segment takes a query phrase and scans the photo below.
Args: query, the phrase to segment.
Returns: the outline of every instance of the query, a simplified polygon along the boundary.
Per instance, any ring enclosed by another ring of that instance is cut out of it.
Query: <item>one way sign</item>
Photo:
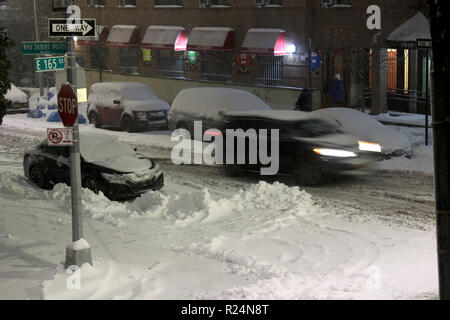
[[[74,24],[69,24],[66,19],[49,19],[49,37],[53,38],[60,37],[69,37],[73,36],[82,37],[94,37],[96,34],[96,19],[84,19],[76,20]]]

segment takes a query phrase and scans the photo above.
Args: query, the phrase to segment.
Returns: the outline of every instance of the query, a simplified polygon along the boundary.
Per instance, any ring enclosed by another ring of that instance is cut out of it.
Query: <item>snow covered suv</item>
[[[7,92],[4,97],[8,104],[7,113],[11,114],[18,113],[26,113],[30,111],[29,105],[29,101],[28,97],[26,93],[19,89],[13,84],[11,84],[11,87]]]
[[[158,98],[151,88],[143,84],[134,82],[105,82],[92,85],[88,99],[88,105],[87,114],[90,123],[94,124],[97,128],[103,125],[119,126],[125,131],[132,132],[139,128],[149,128],[168,129],[168,114],[171,106],[165,101]]]

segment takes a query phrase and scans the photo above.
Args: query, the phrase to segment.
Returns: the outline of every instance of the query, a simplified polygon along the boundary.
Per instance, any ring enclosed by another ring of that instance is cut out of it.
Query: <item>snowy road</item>
[[[70,205],[69,188],[60,185],[48,192],[36,189],[24,179],[21,164],[23,150],[42,136],[26,126],[12,128],[6,121],[6,127],[0,127],[0,248],[0,298],[96,299],[107,298],[132,299],[370,299],[437,298],[437,281],[433,205],[433,183],[431,175],[417,173],[379,172],[371,176],[319,187],[297,188],[288,180],[260,182],[252,178],[233,178],[225,176],[219,168],[186,166],[176,167],[167,160],[167,150],[151,148],[135,140],[141,152],[157,157],[165,170],[167,185],[161,192],[149,193],[132,203],[112,203],[105,198],[85,191],[83,197],[85,220],[85,236],[90,242],[96,259],[94,268],[86,267],[82,270],[82,290],[69,291],[66,286],[67,276],[59,265],[64,257],[64,245],[70,241]]]

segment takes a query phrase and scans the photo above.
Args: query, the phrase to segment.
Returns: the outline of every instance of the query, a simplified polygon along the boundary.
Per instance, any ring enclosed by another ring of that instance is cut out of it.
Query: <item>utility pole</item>
[[[40,41],[39,31],[38,26],[37,9],[37,5],[36,1],[38,0],[33,0],[34,17],[35,27],[35,35],[36,41]],[[41,97],[44,96],[43,80],[43,76],[42,73],[38,73],[38,78],[40,90],[40,95]]]
[[[434,154],[435,182],[436,216],[437,232],[437,245],[439,284],[440,299],[445,300],[450,300],[450,172],[449,168],[450,164],[450,107],[450,96],[449,92],[450,84],[449,64],[450,58],[450,40],[449,36],[450,28],[450,20],[446,13],[450,11],[450,5],[448,0],[427,0],[430,19],[431,34],[433,46],[432,96],[432,121],[434,144],[433,142]]]

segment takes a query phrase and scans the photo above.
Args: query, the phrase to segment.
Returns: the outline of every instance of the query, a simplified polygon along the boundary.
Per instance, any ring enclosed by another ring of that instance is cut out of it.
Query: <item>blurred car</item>
[[[29,105],[29,101],[28,97],[26,93],[19,89],[13,84],[11,84],[11,87],[9,91],[4,95],[4,99],[6,100],[8,106],[7,109],[7,113],[9,114],[22,113],[26,113],[30,111]]]
[[[164,184],[164,177],[160,166],[152,160],[139,154],[125,143],[119,142],[116,138],[102,134],[81,132],[80,137],[81,169],[82,177],[82,186],[91,190],[96,193],[103,192],[105,196],[112,200],[131,200],[150,190],[160,190]],[[24,155],[23,166],[25,176],[40,188],[51,189],[58,183],[65,183],[70,186],[70,147],[49,147],[46,140],[26,151]]]
[[[326,108],[311,113],[314,117],[334,123],[340,130],[361,140],[375,140],[382,146],[382,154],[386,156],[403,156],[410,157],[413,153],[413,149],[411,143],[406,135],[395,128],[384,125],[375,119],[371,115],[349,108]]]
[[[244,132],[250,129],[259,130],[268,130],[267,136],[271,139],[271,130],[279,129],[279,158],[280,164],[279,173],[292,174],[311,183],[311,179],[319,180],[328,174],[358,175],[371,172],[373,163],[382,158],[380,145],[372,141],[359,141],[355,138],[342,132],[337,126],[330,122],[315,117],[310,113],[296,111],[276,110],[271,111],[240,111],[223,113],[228,129],[236,131],[241,128]],[[248,164],[249,152],[259,150],[250,150],[250,139],[245,138],[245,153],[246,164],[238,165],[239,169],[258,171],[264,166],[258,161],[256,165]],[[259,135],[257,143],[252,145],[260,146]],[[224,154],[230,151],[225,148]],[[267,144],[270,148],[271,144],[269,140]],[[237,138],[242,137],[237,134]],[[238,152],[234,152],[235,157]]]
[[[256,96],[246,91],[226,88],[217,88],[209,87],[207,88],[194,88],[182,90],[176,97],[172,104],[169,119],[169,130],[174,131],[177,129],[185,129],[189,131],[192,137],[194,136],[194,121],[202,121],[203,132],[210,128],[223,129],[225,124],[223,118],[220,113],[227,111],[250,110],[273,110],[266,103]]]
[[[168,129],[168,117],[170,106],[167,102],[158,98],[151,88],[143,84],[134,82],[105,82],[92,85],[90,91],[88,98],[88,106],[87,113],[89,122],[98,128],[104,125],[116,126],[120,127],[125,131],[132,132],[140,128]]]

